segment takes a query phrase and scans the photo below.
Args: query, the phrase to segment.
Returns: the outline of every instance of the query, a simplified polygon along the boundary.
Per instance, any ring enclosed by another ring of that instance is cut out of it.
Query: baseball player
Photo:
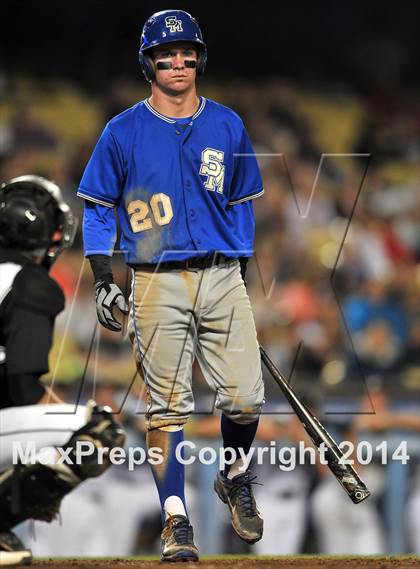
[[[263,195],[262,180],[248,135],[241,120],[231,109],[197,95],[196,78],[205,72],[207,52],[200,28],[192,16],[181,10],[167,10],[153,14],[143,26],[139,56],[142,71],[152,87],[150,96],[112,119],[105,127],[82,177],[78,193],[85,200],[84,235],[85,255],[89,258],[95,279],[97,313],[100,323],[112,330],[122,330],[114,307],[129,315],[129,331],[139,372],[147,388],[148,447],[163,448],[164,462],[152,468],[163,513],[163,561],[198,560],[184,497],[184,466],[175,453],[183,439],[183,427],[192,411],[191,368],[196,356],[209,385],[216,391],[216,407],[222,412],[221,427],[224,448],[233,448],[235,461],[216,476],[215,491],[230,509],[234,529],[243,540],[253,544],[262,537],[263,521],[257,509],[252,489],[253,477],[243,466],[240,452],[248,453],[255,436],[264,393],[257,336],[250,303],[241,274],[252,251],[254,220],[251,200]],[[120,246],[133,275],[129,309],[119,288],[113,281],[111,262],[116,236],[115,208],[121,229]]]
[[[10,529],[28,518],[51,521],[58,512],[62,498],[86,478],[98,476],[109,466],[107,459],[101,466],[96,451],[100,446],[120,446],[124,441],[124,434],[107,409],[92,405],[75,407],[59,400],[50,389],[40,382],[41,375],[48,371],[48,355],[51,345],[55,317],[64,308],[64,298],[61,287],[47,274],[51,264],[62,250],[72,244],[76,228],[76,222],[57,185],[41,177],[26,175],[11,180],[0,187],[0,468],[0,566],[31,562],[32,554]],[[13,464],[13,447],[15,443],[25,454],[31,446],[35,457],[33,463],[27,460],[22,464]],[[75,453],[77,441],[91,441],[95,450],[90,456],[83,456],[78,463]],[[58,447],[68,455],[72,464],[61,463]]]

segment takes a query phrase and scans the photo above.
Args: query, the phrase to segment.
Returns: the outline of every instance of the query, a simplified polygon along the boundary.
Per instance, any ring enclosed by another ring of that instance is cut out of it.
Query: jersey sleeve
[[[241,254],[245,257],[249,257],[253,255],[253,249],[255,230],[255,221],[252,201],[246,201],[235,206],[230,209],[231,215],[234,223],[235,231],[242,244],[242,249]]]
[[[246,129],[243,127],[240,141],[236,155],[234,157],[234,171],[229,196],[228,206],[232,206],[238,204],[254,199],[260,196],[264,193],[263,184],[256,157]]]
[[[23,374],[34,374],[39,376],[47,372],[49,368],[48,363],[48,355],[51,347],[54,323],[54,317],[46,314],[36,313],[24,307],[15,306],[9,326],[9,332],[6,344],[6,362],[8,375]]]
[[[64,296],[61,288],[49,275],[46,269],[41,266],[29,265],[21,270],[14,280],[9,299],[9,314],[5,325],[6,329],[6,363],[8,375],[29,374],[39,376],[48,371],[48,356],[51,346],[55,317],[64,307]]]
[[[84,252],[85,256],[100,254],[112,256],[117,236],[117,231],[115,214],[114,210],[100,204],[88,201],[85,201],[84,215],[83,220],[83,234]]]
[[[107,125],[98,141],[82,177],[77,195],[86,200],[97,203],[109,208],[114,208],[118,203],[121,194],[124,177],[123,157],[120,146],[111,130],[109,125]]]
[[[11,293],[14,304],[17,307],[24,308],[32,312],[43,314],[54,317],[64,309],[65,305],[65,300],[63,292],[58,283],[49,275],[47,270],[42,266],[32,265],[28,265],[21,270],[14,280]]]
[[[41,382],[38,374],[20,373],[20,374],[7,375],[7,390],[1,392],[0,397],[0,409],[6,407],[12,407],[26,405],[32,405],[38,403],[45,393],[45,388]]]

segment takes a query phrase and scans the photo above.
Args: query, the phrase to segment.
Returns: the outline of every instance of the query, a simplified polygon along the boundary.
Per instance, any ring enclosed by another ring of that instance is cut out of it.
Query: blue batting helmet
[[[153,14],[145,23],[142,31],[139,55],[139,60],[143,73],[148,81],[152,81],[155,75],[155,71],[153,63],[147,51],[153,47],[178,41],[184,41],[193,42],[196,46],[198,50],[198,57],[196,69],[197,75],[203,74],[205,69],[207,57],[207,49],[203,39],[202,33],[196,20],[188,13],[182,10],[165,10]]]

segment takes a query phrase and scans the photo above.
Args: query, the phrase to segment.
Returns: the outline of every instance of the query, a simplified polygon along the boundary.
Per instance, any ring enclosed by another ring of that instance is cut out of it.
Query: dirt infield
[[[198,563],[185,563],[178,565],[186,569],[237,569],[315,569],[319,568],[326,569],[373,569],[420,568],[420,557],[343,557],[301,556],[303,557],[259,558],[243,557],[220,559],[204,558]],[[104,560],[96,559],[85,560],[81,559],[60,560],[35,560],[32,566],[38,569],[168,569],[174,569],[174,563],[164,563],[154,560],[128,559],[108,559]]]

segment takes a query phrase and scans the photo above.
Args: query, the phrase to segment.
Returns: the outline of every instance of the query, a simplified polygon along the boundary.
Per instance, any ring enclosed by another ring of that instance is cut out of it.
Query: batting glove
[[[112,331],[121,331],[122,327],[120,322],[113,316],[113,309],[115,304],[123,314],[128,314],[129,308],[121,290],[115,283],[104,280],[100,280],[95,283],[96,304],[96,309],[99,322],[106,328]]]

